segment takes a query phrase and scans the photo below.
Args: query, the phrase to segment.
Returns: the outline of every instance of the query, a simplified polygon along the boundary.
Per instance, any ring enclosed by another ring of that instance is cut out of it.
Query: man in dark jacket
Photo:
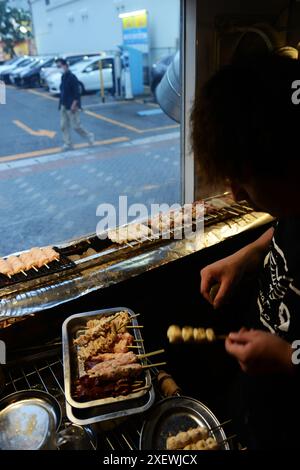
[[[81,105],[79,83],[76,77],[69,69],[67,61],[64,59],[58,59],[56,62],[58,68],[62,69],[63,73],[60,88],[60,96],[59,105],[61,120],[61,128],[63,135],[64,144],[63,149],[66,150],[71,150],[72,148],[71,136],[70,131],[71,127],[80,135],[87,140],[91,146],[94,142],[94,135],[83,128],[80,121],[80,115]]]

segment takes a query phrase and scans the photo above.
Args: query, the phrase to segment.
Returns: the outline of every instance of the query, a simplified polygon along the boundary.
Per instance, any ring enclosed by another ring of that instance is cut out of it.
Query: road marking
[[[20,128],[31,135],[36,136],[45,136],[50,138],[54,138],[56,134],[56,132],[55,131],[41,130],[35,131],[31,128],[25,124],[21,121],[17,120],[13,120],[13,123]]]
[[[51,148],[23,153],[1,157],[0,155],[0,164],[3,162],[12,161],[39,156],[45,156],[50,154],[61,153],[62,149],[61,147],[53,147]],[[107,145],[120,142],[125,142],[129,141],[129,137],[119,137],[100,141],[95,141],[94,145],[96,146]],[[78,144],[75,144],[74,147],[75,148],[89,147],[89,143],[82,143]]]
[[[126,129],[137,133],[141,133],[143,131],[141,131],[135,127],[128,125],[124,123],[107,117],[97,113],[90,111],[84,111],[84,113],[97,119],[102,120]]]
[[[125,128],[128,130],[141,134],[149,132],[162,130],[175,128],[179,127],[179,124],[170,125],[152,128],[146,129],[140,129],[133,126],[131,126],[120,121],[115,120],[94,112],[90,111],[84,111],[84,113],[97,119],[105,121],[120,127]]]
[[[39,96],[40,96],[46,99],[54,100],[58,102],[58,98],[56,98],[52,96],[49,94],[44,93],[42,92],[38,92],[40,91],[29,89],[31,90],[22,90]]]
[[[145,129],[142,131],[140,132],[144,133],[156,131],[170,129],[177,128],[181,126],[179,124],[175,124],[173,125],[169,125],[158,127],[153,128]]]

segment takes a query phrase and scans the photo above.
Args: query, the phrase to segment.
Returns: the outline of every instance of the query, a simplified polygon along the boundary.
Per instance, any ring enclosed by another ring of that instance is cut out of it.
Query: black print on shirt
[[[267,277],[262,285],[258,295],[257,302],[259,310],[261,323],[273,333],[282,334],[286,333],[289,329],[291,316],[289,308],[286,302],[287,292],[291,287],[293,280],[288,274],[288,268],[286,259],[283,252],[273,239],[271,249],[264,262],[264,272]]]

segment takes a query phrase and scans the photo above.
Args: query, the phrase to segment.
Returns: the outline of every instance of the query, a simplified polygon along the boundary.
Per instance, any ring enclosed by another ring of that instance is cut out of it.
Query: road
[[[0,106],[1,140],[0,155],[0,211],[2,227],[0,245],[0,256],[39,245],[53,244],[94,231],[99,220],[95,212],[100,203],[109,203],[118,207],[119,195],[127,195],[129,204],[139,202],[149,206],[153,203],[172,203],[180,201],[180,143],[179,126],[162,113],[154,103],[145,103],[141,100],[127,102],[110,100],[102,105],[98,95],[88,95],[83,98],[82,122],[86,128],[95,133],[96,143],[91,149],[78,136],[74,136],[75,151],[62,153],[57,99],[40,90],[22,90],[9,87],[7,91],[7,104]]]

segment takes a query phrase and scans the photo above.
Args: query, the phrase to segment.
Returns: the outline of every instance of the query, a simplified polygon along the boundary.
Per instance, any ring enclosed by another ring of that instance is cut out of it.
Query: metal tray
[[[220,444],[220,450],[230,450],[230,446],[226,439],[226,434],[214,414],[203,404],[195,399],[183,396],[176,396],[167,398],[157,403],[150,412],[143,426],[140,438],[140,450],[166,450],[166,440],[171,435],[175,435],[181,431],[185,431],[191,428],[199,426],[205,426],[209,429],[212,429],[210,435],[215,438]]]
[[[72,408],[83,409],[87,409],[93,407],[104,405],[113,405],[122,402],[126,402],[128,406],[134,407],[133,400],[142,397],[148,393],[151,386],[151,376],[148,370],[145,371],[145,386],[147,389],[124,396],[103,398],[95,400],[91,400],[86,402],[81,402],[72,397],[72,386],[80,375],[80,367],[78,359],[77,348],[73,343],[73,341],[86,324],[87,321],[102,316],[109,316],[121,311],[127,311],[130,317],[134,315],[133,311],[126,307],[115,308],[88,312],[72,315],[65,320],[62,326],[63,354],[64,376],[64,383],[66,400]],[[141,334],[139,329],[135,329],[132,333],[136,339],[142,339]],[[143,343],[138,343],[141,345],[138,351],[141,355],[145,353]],[[137,326],[138,323],[135,317],[131,319],[131,324]]]
[[[150,389],[145,396],[140,398],[135,401],[134,407],[130,407],[124,402],[120,402],[113,406],[102,406],[86,409],[73,408],[67,401],[66,404],[66,413],[69,420],[74,423],[80,425],[88,425],[90,424],[111,421],[115,420],[115,424],[119,424],[119,421],[133,415],[145,412],[153,405],[155,398],[155,393],[152,385]]]

